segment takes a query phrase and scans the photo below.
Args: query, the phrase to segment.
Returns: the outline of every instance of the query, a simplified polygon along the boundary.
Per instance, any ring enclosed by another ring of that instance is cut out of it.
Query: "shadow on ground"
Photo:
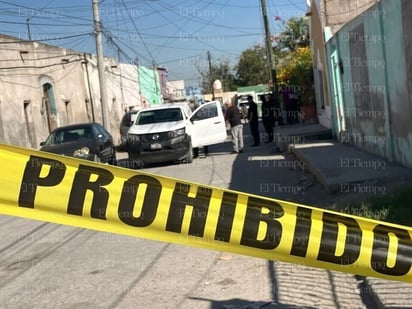
[[[315,307],[299,306],[290,305],[278,303],[270,301],[252,301],[241,299],[232,299],[220,301],[209,299],[204,298],[190,297],[189,299],[202,301],[206,301],[210,302],[210,309],[269,309],[315,309]]]

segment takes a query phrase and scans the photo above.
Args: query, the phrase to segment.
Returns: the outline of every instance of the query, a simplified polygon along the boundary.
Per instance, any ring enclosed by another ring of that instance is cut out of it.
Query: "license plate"
[[[155,143],[151,144],[151,149],[153,150],[157,150],[162,148],[162,144],[160,143]]]

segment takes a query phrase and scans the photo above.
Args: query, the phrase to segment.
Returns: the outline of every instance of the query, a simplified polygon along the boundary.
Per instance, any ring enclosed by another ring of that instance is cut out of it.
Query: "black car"
[[[116,158],[115,147],[112,136],[110,134],[103,126],[97,123],[84,123],[55,128],[45,141],[40,144],[40,150],[43,151],[79,158],[104,163],[115,164]]]
[[[127,111],[123,116],[120,123],[120,143],[118,149],[119,150],[126,150],[127,148],[127,134],[129,129],[134,122],[135,121],[138,110],[134,110],[130,111]]]

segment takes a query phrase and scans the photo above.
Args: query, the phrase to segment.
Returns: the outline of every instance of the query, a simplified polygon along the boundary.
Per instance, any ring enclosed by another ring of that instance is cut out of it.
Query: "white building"
[[[54,128],[68,124],[94,121],[102,123],[102,114],[98,74],[95,56],[84,54],[76,51],[35,42],[25,41],[9,36],[0,35],[0,142],[10,144],[38,149],[40,144]],[[105,58],[105,71],[107,98],[107,128],[114,138],[115,143],[119,141],[119,122],[125,110],[133,106],[140,106],[141,102],[136,65],[118,64],[114,59]]]

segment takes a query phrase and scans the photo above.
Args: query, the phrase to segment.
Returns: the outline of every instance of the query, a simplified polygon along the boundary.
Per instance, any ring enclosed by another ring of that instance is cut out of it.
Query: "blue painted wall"
[[[326,42],[326,54],[328,65],[329,85],[331,90],[330,97],[332,104],[332,126],[335,136],[343,142],[347,142],[363,149],[407,166],[412,167],[412,102],[411,97],[412,73],[408,73],[412,67],[412,42],[410,30],[412,26],[412,6],[408,0],[383,0],[351,21],[342,28],[331,38]],[[333,64],[332,58],[334,54],[338,56],[338,64]]]

